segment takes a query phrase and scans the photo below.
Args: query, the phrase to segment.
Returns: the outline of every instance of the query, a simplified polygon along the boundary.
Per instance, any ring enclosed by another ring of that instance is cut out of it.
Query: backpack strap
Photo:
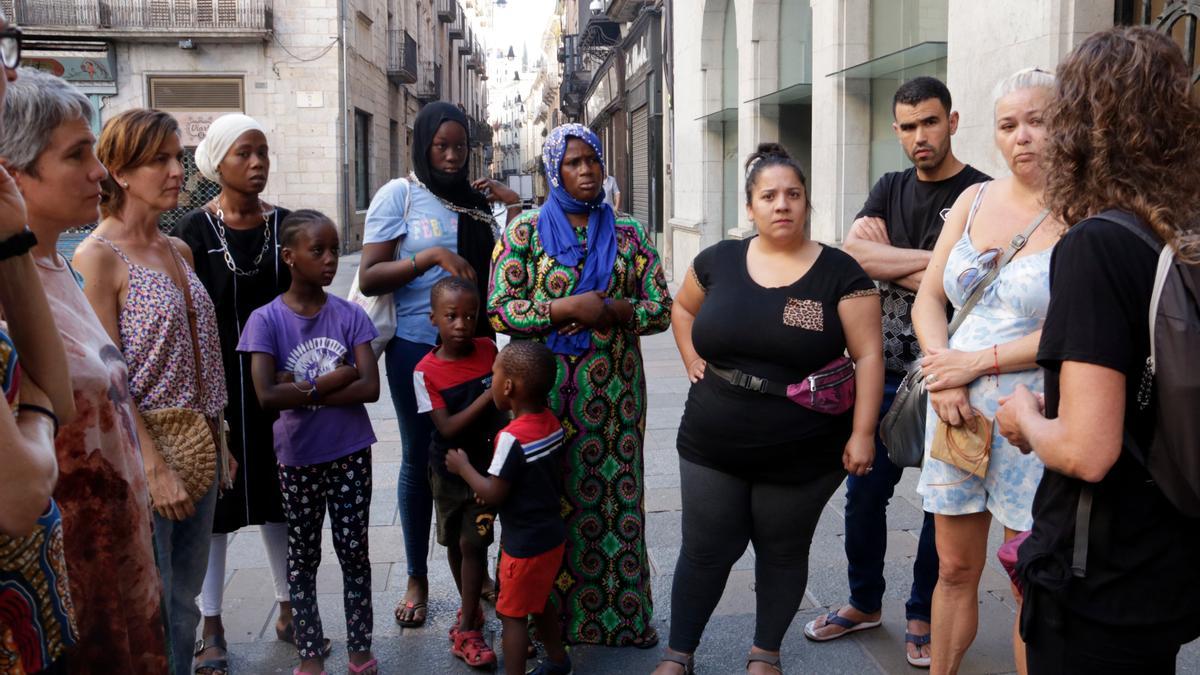
[[[1073,576],[1080,578],[1086,577],[1087,560],[1093,497],[1093,489],[1091,484],[1084,484],[1081,488],[1077,504],[1075,520],[1075,530],[1073,554],[1071,568]]]
[[[1116,209],[1108,209],[1092,217],[1115,223],[1125,228],[1137,236],[1157,253],[1161,251],[1164,245],[1157,235],[1148,229],[1137,216],[1127,211]]]

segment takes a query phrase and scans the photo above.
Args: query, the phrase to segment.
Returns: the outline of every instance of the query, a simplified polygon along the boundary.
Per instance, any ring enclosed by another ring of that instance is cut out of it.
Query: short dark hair
[[[924,101],[937,98],[941,103],[947,115],[952,111],[952,101],[950,92],[944,83],[936,78],[929,76],[919,76],[908,81],[901,85],[896,91],[893,98],[893,115],[898,104],[914,106]]]
[[[303,229],[311,225],[320,224],[333,224],[332,220],[320,211],[312,209],[300,209],[289,214],[281,223],[278,236],[281,245],[291,247],[295,242],[296,238]]]
[[[506,374],[513,380],[519,383],[527,400],[544,403],[553,385],[557,368],[554,355],[546,345],[534,340],[513,340],[500,353],[498,357]]]
[[[441,298],[447,294],[452,292],[459,293],[465,293],[476,298],[478,300],[480,296],[479,291],[474,283],[462,277],[452,276],[443,278],[434,284],[430,292],[430,300],[431,308],[437,305]]]
[[[805,197],[808,208],[811,212],[811,201],[805,175],[803,169],[800,165],[780,143],[759,143],[755,152],[748,157],[745,164],[746,177],[745,182],[746,203],[751,204],[753,189],[762,170],[772,166],[785,166],[791,168],[795,173],[801,184],[805,189]]]

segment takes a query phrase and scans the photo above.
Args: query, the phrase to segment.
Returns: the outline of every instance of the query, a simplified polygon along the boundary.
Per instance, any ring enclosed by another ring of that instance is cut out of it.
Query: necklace
[[[444,207],[453,212],[469,216],[481,222],[488,224],[492,232],[494,238],[499,238],[501,233],[499,226],[493,214],[480,209],[460,206],[443,198],[435,193],[422,183],[415,173],[409,173],[408,180],[425,190],[435,197]]]
[[[259,206],[264,223],[264,242],[262,248],[253,262],[252,269],[248,270],[242,270],[236,265],[226,238],[226,228],[224,222],[224,215],[218,196],[216,214],[216,225],[215,229],[220,243],[225,263],[228,269],[237,276],[247,277],[256,275],[259,271],[261,262],[270,248],[271,237],[270,219],[260,199]]]

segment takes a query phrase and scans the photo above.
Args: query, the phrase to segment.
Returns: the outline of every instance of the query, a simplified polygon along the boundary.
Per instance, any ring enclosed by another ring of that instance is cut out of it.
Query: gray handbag
[[[920,467],[923,460],[926,430],[926,418],[928,395],[921,366],[919,361],[912,364],[899,385],[891,406],[879,423],[879,438],[887,450],[889,460],[898,467]],[[1024,232],[1014,236],[1008,248],[993,269],[981,279],[974,290],[948,326],[948,336],[952,336],[980,299],[986,289],[996,278],[1001,270],[1026,244],[1032,234],[1048,215],[1049,210],[1042,210]]]

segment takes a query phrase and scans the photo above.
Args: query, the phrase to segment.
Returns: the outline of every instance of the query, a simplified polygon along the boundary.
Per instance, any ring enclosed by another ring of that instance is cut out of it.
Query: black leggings
[[[680,458],[682,505],[682,548],[677,561],[673,583],[669,647],[680,653],[695,653],[701,635],[724,590],[732,565],[743,555],[749,542],[754,542],[755,554],[756,616],[755,647],[776,652],[801,603],[807,582],[809,549],[820,512],[846,476],[840,469],[799,485],[750,482]]]

